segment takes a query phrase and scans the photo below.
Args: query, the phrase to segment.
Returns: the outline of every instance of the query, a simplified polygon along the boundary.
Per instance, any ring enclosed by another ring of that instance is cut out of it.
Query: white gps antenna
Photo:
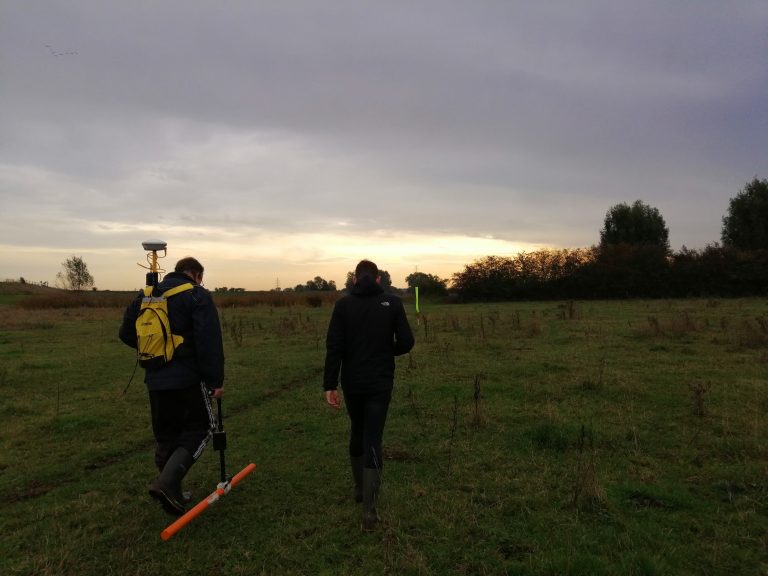
[[[146,286],[156,286],[159,280],[159,273],[164,271],[159,267],[158,258],[164,258],[167,254],[167,243],[161,240],[148,240],[141,243],[144,250],[148,251],[147,258],[148,266],[139,263],[138,265],[149,270],[146,276]],[[163,256],[158,256],[159,251],[163,252]]]

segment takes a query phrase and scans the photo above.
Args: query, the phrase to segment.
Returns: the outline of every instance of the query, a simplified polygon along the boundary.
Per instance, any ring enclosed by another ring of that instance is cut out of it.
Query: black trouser
[[[382,469],[383,465],[382,448],[382,439],[388,408],[391,398],[391,389],[386,391],[367,393],[354,393],[344,392],[345,405],[351,421],[351,427],[349,447],[349,454],[353,457],[365,456],[365,467]]]
[[[196,459],[201,455],[215,428],[216,421],[206,387],[203,383],[199,385],[177,390],[149,391],[153,430],[156,441],[155,462],[159,470],[162,470],[170,456],[176,448],[183,447]]]

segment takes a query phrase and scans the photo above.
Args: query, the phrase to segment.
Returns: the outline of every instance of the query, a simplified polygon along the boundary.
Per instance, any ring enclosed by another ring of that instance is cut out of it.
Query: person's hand
[[[212,389],[211,392],[210,396],[213,398],[221,398],[223,394],[223,387],[219,387],[221,388]]]
[[[326,403],[331,407],[335,409],[340,409],[341,405],[338,390],[326,390],[325,393]]]

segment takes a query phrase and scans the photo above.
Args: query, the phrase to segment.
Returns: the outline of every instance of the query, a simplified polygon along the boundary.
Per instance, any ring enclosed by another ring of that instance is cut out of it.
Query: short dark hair
[[[368,276],[374,279],[378,277],[379,273],[377,265],[373,262],[369,260],[361,260],[357,265],[355,269],[355,276],[358,278],[365,276]]]
[[[203,274],[204,269],[201,263],[196,259],[192,257],[185,257],[177,262],[175,268],[175,272],[179,272],[183,273],[187,272],[191,272],[195,274]]]

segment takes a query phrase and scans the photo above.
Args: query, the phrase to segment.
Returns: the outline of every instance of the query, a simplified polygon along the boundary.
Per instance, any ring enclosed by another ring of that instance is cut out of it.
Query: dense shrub
[[[763,295],[768,293],[768,250],[740,251],[733,248],[711,245],[700,251],[683,248],[680,252],[668,254],[664,247],[620,244],[598,248],[522,253],[514,257],[488,256],[466,266],[462,272],[453,275],[452,290],[463,300],[559,299],[701,297],[734,297]]]

